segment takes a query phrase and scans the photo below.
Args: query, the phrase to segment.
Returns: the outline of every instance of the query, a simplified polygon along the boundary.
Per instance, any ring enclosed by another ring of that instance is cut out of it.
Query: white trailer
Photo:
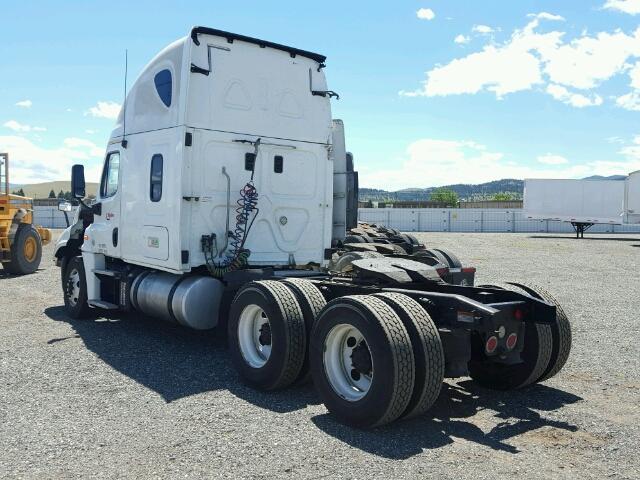
[[[640,224],[640,170],[630,173],[625,181],[624,198],[624,223],[631,224]]]
[[[576,230],[577,237],[583,236],[585,230],[595,224],[623,224],[623,208],[625,193],[625,181],[621,180],[526,179],[524,187],[524,216],[528,219],[570,222]]]
[[[473,287],[475,268],[463,266],[454,254],[442,249],[427,249],[412,236],[379,226],[356,225],[357,179],[352,156],[346,152],[342,122],[332,121],[330,99],[337,94],[327,89],[322,55],[254,38],[203,27],[194,27],[188,36],[168,46],[147,65],[128,94],[108,144],[96,203],[84,204],[84,171],[80,164],[72,168],[72,194],[81,203],[72,224],[56,243],[55,258],[61,269],[65,309],[72,318],[85,318],[100,310],[137,311],[196,329],[226,328],[231,359],[245,381],[258,389],[274,390],[311,377],[326,407],[344,422],[365,428],[425,413],[437,398],[444,378],[470,375],[479,383],[497,389],[518,388],[548,379],[562,368],[570,352],[571,332],[568,320],[549,295],[522,285]]]

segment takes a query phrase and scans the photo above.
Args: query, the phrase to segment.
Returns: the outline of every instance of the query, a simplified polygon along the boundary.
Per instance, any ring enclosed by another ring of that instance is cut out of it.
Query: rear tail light
[[[498,340],[496,336],[492,336],[487,339],[485,346],[486,352],[490,354],[494,352],[496,349],[498,345]]]
[[[476,273],[476,268],[474,267],[464,267],[460,270],[464,273]]]
[[[450,272],[448,268],[437,268],[436,270],[439,276],[442,277]]]
[[[511,333],[507,338],[505,344],[506,342],[506,345],[507,349],[511,350],[516,346],[518,338],[516,333]]]

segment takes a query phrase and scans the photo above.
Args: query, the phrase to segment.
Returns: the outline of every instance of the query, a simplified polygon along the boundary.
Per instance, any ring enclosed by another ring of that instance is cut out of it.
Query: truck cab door
[[[87,231],[93,252],[103,254],[107,256],[119,258],[121,250],[121,233],[119,229],[121,222],[121,195],[120,187],[122,183],[121,178],[121,154],[119,150],[111,150],[106,156],[96,204],[94,206],[94,222]]]

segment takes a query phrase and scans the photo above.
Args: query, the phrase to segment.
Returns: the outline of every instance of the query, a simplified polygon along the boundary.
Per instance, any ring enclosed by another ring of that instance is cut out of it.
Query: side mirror
[[[61,211],[66,212],[70,212],[72,211],[72,207],[71,203],[67,202],[62,202],[58,204],[58,210]]]
[[[83,199],[86,195],[85,186],[84,167],[83,165],[77,164],[72,166],[71,190],[73,197],[77,199]]]

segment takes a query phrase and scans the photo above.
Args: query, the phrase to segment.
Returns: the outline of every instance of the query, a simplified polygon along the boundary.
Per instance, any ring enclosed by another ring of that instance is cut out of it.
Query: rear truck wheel
[[[428,249],[417,252],[418,256],[426,255],[430,256],[436,259],[446,267],[451,268],[461,268],[462,265],[459,259],[451,252],[447,250],[443,249]]]
[[[478,336],[472,339],[472,358],[468,364],[469,373],[472,379],[484,387],[500,390],[506,390],[522,388],[532,384],[538,382],[547,370],[551,363],[554,342],[551,325],[526,322],[524,328],[524,342],[521,354],[521,362],[512,364],[499,363],[486,356],[484,352],[484,341]],[[510,284],[498,288],[514,289]]]
[[[11,258],[9,262],[4,264],[7,271],[14,274],[30,274],[36,272],[41,262],[42,250],[42,243],[40,235],[33,225],[22,223],[18,228],[10,249],[11,253]]]
[[[92,309],[88,306],[86,276],[83,262],[81,256],[77,256],[71,258],[67,263],[62,275],[62,280],[64,299],[64,303],[67,314],[74,319],[82,319],[91,317]]]
[[[556,306],[556,324],[550,326],[552,335],[552,349],[549,364],[537,382],[542,382],[556,375],[563,367],[568,359],[570,353],[572,342],[572,334],[570,322],[559,302],[545,289],[535,285],[521,283],[514,286],[519,288],[529,294]]]
[[[267,280],[248,283],[239,290],[231,305],[228,324],[228,333],[229,345],[232,362],[245,382],[253,387],[264,390],[272,390],[284,388],[294,382],[300,374],[306,354],[306,337],[304,320],[302,310],[293,292],[285,285],[276,281]]]
[[[356,260],[367,258],[378,258],[383,257],[382,253],[369,251],[365,252],[354,251],[352,252],[347,252],[340,256],[336,262],[332,265],[329,266],[330,270],[342,273],[350,270],[352,262]]]
[[[402,415],[405,418],[415,417],[423,414],[430,409],[437,399],[440,393],[444,379],[444,368],[445,362],[443,345],[436,326],[430,316],[419,303],[410,297],[402,294],[387,292],[373,295],[382,300],[394,310],[407,330],[413,350],[415,362],[415,382],[410,401]]]
[[[308,345],[311,333],[315,320],[321,311],[326,305],[326,301],[320,290],[309,280],[297,278],[288,278],[280,282],[284,284],[293,292],[300,306],[305,324],[306,344]],[[311,379],[308,351],[307,349],[302,367],[297,379],[298,383],[306,383]]]
[[[362,235],[349,234],[351,235],[347,235],[343,241],[343,244],[352,243],[368,243],[367,239]]]
[[[415,377],[415,362],[409,334],[397,314],[382,299],[366,295],[340,297],[329,302],[318,317],[313,329],[310,342],[310,358],[313,381],[320,397],[329,411],[343,423],[360,428],[376,427],[393,421],[404,413],[411,399]]]
[[[458,257],[450,251],[445,249],[433,249],[433,251],[437,252],[441,255],[447,260],[449,268],[462,268],[462,264]]]

